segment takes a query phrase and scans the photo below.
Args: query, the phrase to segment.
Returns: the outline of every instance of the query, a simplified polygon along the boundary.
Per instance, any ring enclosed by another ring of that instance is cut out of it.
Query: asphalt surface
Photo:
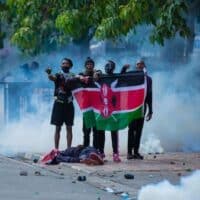
[[[122,163],[114,163],[111,158],[112,157],[107,156],[104,166],[89,166],[82,164],[74,164],[62,163],[58,165],[46,166],[32,162],[38,156],[34,154],[23,154],[17,155],[12,159],[0,155],[0,195],[1,199],[66,199],[83,199],[91,200],[96,199],[100,200],[107,199],[123,199],[123,195],[127,192],[129,199],[137,199],[138,191],[144,186],[148,184],[157,183],[164,180],[168,180],[173,184],[179,184],[180,178],[183,176],[189,175],[194,171],[200,169],[200,153],[177,153],[153,154],[145,156],[144,160],[126,160],[125,156],[122,156]],[[77,180],[78,176],[86,176],[86,181],[81,182]],[[126,179],[125,174],[133,175],[133,179]],[[24,172],[28,172],[27,176],[22,176]]]
[[[44,168],[40,166],[15,160],[0,156],[0,199],[5,200],[62,200],[79,200],[77,199],[86,200],[93,199],[95,200],[120,199],[120,197],[116,195],[97,188],[89,184],[87,180],[83,182],[77,181],[77,177],[80,175],[84,175],[84,173],[77,173],[77,171],[69,168],[64,173]]]

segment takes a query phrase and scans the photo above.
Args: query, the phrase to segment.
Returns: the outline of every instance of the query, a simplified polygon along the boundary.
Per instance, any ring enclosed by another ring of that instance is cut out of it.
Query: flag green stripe
[[[137,119],[143,116],[143,108],[141,105],[141,107],[131,112],[119,113],[114,114],[108,118],[103,118],[99,113],[95,113],[91,110],[86,112],[84,112],[84,119],[86,127],[91,128],[89,127],[97,126],[95,127],[99,130],[118,130],[126,128],[130,122],[134,119]]]

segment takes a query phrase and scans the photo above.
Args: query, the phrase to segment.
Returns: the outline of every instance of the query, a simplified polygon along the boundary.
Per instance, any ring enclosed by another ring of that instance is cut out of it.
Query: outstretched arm
[[[48,67],[45,71],[47,73],[49,80],[54,81],[56,81],[57,77],[56,76],[51,74],[52,70],[52,69]]]
[[[120,72],[120,74],[122,74],[126,73],[127,69],[131,68],[130,67],[130,65],[129,64],[125,64],[122,68]]]
[[[152,109],[152,79],[149,77],[147,77],[147,92],[146,103],[148,106],[148,113],[146,117],[147,122],[148,121],[151,120],[153,112]]]

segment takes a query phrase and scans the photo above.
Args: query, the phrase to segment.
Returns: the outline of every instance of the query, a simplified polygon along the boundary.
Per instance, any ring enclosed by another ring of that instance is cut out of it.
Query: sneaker
[[[113,154],[113,161],[116,162],[121,162],[121,160],[119,156],[119,154]]]
[[[132,156],[134,156],[134,159],[138,159],[143,160],[145,158],[143,156],[138,153],[136,153]]]
[[[103,159],[100,157],[102,156],[100,156],[96,153],[90,153],[89,158],[93,160],[98,161],[99,165],[103,165],[104,163]]]
[[[127,155],[127,160],[134,159],[134,155],[130,154]]]

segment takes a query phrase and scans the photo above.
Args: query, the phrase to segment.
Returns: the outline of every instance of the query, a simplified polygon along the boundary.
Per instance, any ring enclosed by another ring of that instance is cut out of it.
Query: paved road
[[[106,162],[104,166],[97,166],[93,167],[80,164],[70,164],[62,163],[58,166],[47,167],[55,171],[60,171],[65,172],[69,167],[87,173],[89,177],[90,177],[88,181],[90,184],[102,189],[111,188],[117,193],[125,192],[129,193],[129,196],[136,200],[138,192],[142,186],[153,183],[157,183],[164,180],[169,180],[173,184],[178,184],[181,176],[189,175],[194,171],[200,169],[200,153],[180,153],[175,153],[155,154],[149,155],[145,155],[145,160],[131,160],[127,161],[125,156],[122,157],[122,163],[112,163],[111,157],[107,157],[108,161]],[[134,179],[129,180],[125,179],[124,174],[129,173],[134,174]]]
[[[40,166],[32,165],[25,163],[6,158],[7,157],[0,156],[0,199],[5,200],[61,200],[96,200],[120,199],[120,197],[115,195],[99,189],[91,185],[87,182],[81,182],[77,181],[77,176],[85,174],[83,172],[77,173],[77,171],[73,169],[67,168],[64,173],[59,172],[55,172],[48,169],[42,169]],[[20,176],[20,172],[26,172],[29,174],[26,176]]]
[[[100,200],[105,199],[121,199],[121,194],[125,192],[128,193],[131,199],[137,199],[137,195],[142,186],[152,183],[157,183],[165,179],[170,181],[173,184],[178,184],[181,176],[189,175],[194,171],[200,169],[200,153],[167,153],[163,154],[159,154],[145,155],[145,160],[135,160],[127,161],[124,155],[121,163],[113,163],[110,156],[106,158],[107,160],[103,166],[87,166],[83,164],[70,164],[62,163],[58,165],[50,166],[42,166],[38,164],[34,164],[32,161],[33,156],[28,155],[28,159],[24,160],[24,157],[14,157],[21,160],[21,162],[9,159],[4,157],[0,157],[0,176],[2,177],[0,183],[0,197],[5,197],[1,199],[52,199],[85,199],[89,200],[98,199]],[[88,178],[86,182],[78,182],[76,178],[80,175],[84,175]],[[134,174],[134,179],[129,180],[125,179],[124,174],[129,173]],[[19,175],[20,170],[28,170],[28,176],[24,177]],[[43,176],[36,176],[35,171],[40,171]],[[106,190],[114,191],[112,193],[106,192]]]

